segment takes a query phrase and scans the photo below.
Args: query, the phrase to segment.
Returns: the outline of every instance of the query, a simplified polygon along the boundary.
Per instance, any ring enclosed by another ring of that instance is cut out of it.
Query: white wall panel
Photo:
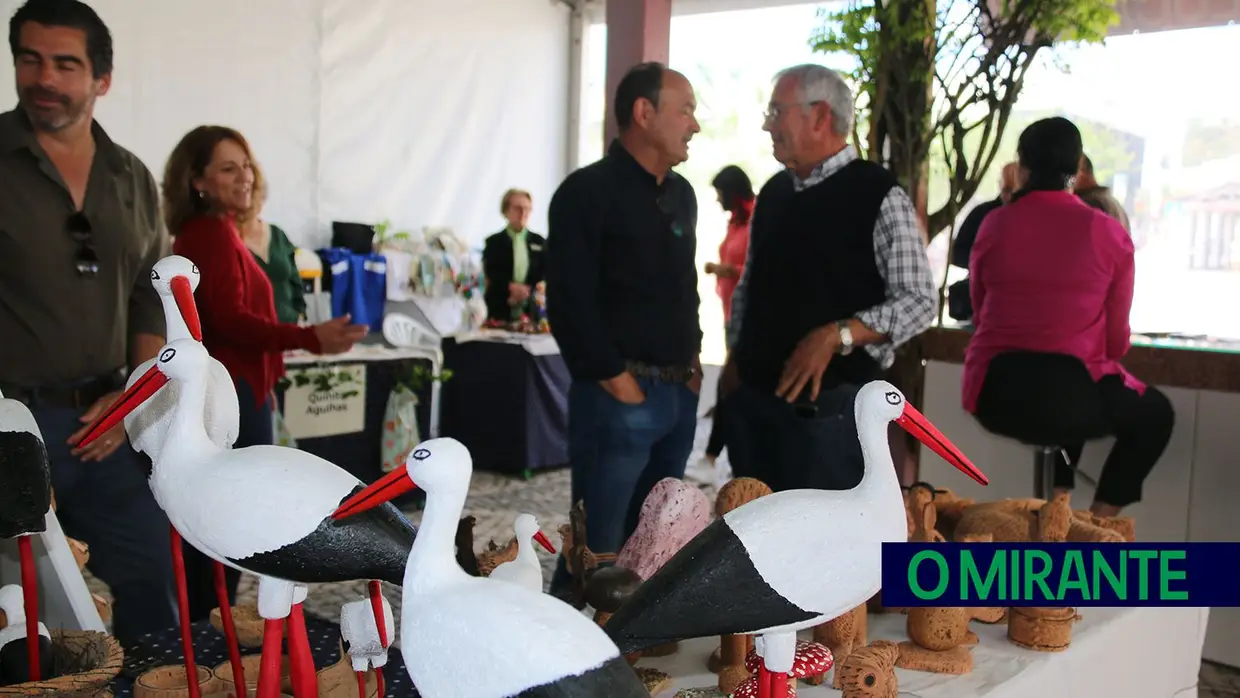
[[[212,122],[236,127],[248,137],[271,182],[271,193],[265,217],[283,226],[297,243],[315,247],[327,243],[331,220],[394,221],[398,226],[448,225],[475,242],[502,225],[497,209],[501,192],[510,185],[530,189],[535,197],[534,228],[545,231],[546,202],[565,173],[568,87],[568,11],[551,0],[160,0],[92,0],[113,33],[116,57],[112,92],[98,102],[97,117],[114,139],[140,156],[158,179],[175,142],[192,127]],[[11,68],[0,70],[0,111],[12,108],[16,101]],[[0,0],[0,15],[7,22],[21,0]]]
[[[568,9],[548,0],[458,0],[453,3],[399,0],[325,0],[323,49],[321,218],[325,220],[374,220],[390,218],[400,226],[447,225],[475,243],[503,226],[497,209],[502,191],[513,186],[531,190],[535,199],[534,229],[545,231],[545,205],[564,174],[568,92]]]

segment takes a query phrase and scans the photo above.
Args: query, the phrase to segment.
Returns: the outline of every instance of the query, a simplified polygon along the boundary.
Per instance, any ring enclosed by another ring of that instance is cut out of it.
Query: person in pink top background
[[[728,229],[719,249],[719,261],[706,264],[704,272],[717,276],[717,292],[723,305],[725,328],[731,315],[731,304],[732,296],[743,271],[749,243],[749,225],[755,202],[751,180],[741,168],[735,165],[730,165],[723,168],[712,181],[719,203],[730,215]],[[705,454],[706,461],[713,464],[724,448],[726,422],[720,414],[721,406],[718,402],[712,410],[713,416],[712,430]]]
[[[1166,395],[1129,374],[1120,363],[1130,344],[1129,316],[1134,286],[1134,247],[1128,232],[1114,219],[1073,195],[1073,182],[1082,153],[1081,133],[1071,121],[1057,117],[1034,122],[1019,137],[1018,152],[1026,183],[1009,204],[989,213],[981,226],[968,264],[975,328],[964,359],[963,405],[987,430],[1031,444],[1062,447],[1053,485],[1059,492],[1074,488],[1073,469],[1087,440],[1110,435],[1117,438],[1101,472],[1091,511],[1110,516],[1141,499],[1142,485],[1167,446],[1174,424],[1174,411]]]

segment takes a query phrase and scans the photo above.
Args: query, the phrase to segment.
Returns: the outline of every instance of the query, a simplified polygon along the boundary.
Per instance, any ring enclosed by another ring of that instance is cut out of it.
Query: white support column
[[[571,173],[577,166],[579,161],[582,125],[581,119],[585,73],[585,64],[587,52],[585,46],[588,22],[587,15],[589,0],[573,0],[565,3],[571,7],[569,33],[568,112],[565,175]]]

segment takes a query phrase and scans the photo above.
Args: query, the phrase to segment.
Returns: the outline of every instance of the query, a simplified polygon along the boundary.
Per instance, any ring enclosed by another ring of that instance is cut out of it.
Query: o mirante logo
[[[996,605],[1017,606],[1177,606],[1204,607],[1240,606],[1240,543],[1192,543],[1170,544],[1138,543],[966,543],[884,543],[883,548],[883,603],[895,606],[987,607]]]

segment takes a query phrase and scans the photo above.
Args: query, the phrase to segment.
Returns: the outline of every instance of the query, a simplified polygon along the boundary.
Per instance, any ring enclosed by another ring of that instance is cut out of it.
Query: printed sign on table
[[[364,429],[366,381],[366,364],[332,365],[289,370],[287,376],[291,383],[285,393],[284,423],[290,434],[296,439],[319,438],[360,432]],[[320,377],[326,373],[331,374],[327,390],[323,390],[324,380]]]

